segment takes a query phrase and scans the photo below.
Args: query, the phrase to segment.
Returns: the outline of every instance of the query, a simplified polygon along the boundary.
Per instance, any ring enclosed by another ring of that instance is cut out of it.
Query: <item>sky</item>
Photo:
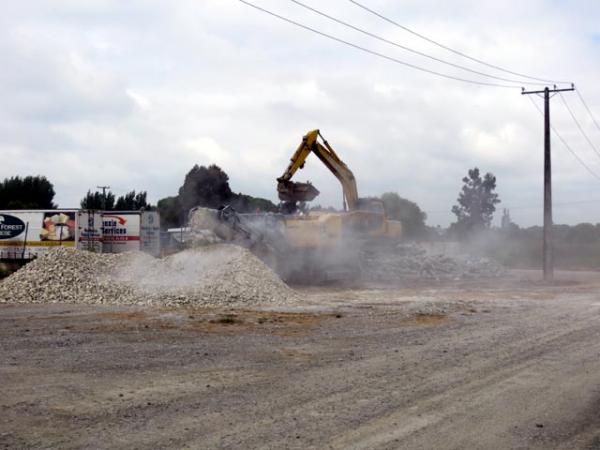
[[[511,89],[468,84],[431,75],[352,48],[281,21],[235,0],[122,1],[112,0],[27,0],[5,4],[0,19],[0,156],[0,179],[16,175],[46,175],[54,185],[60,207],[76,207],[86,192],[108,184],[117,196],[132,190],[146,190],[151,201],[175,194],[193,165],[217,164],[229,174],[232,190],[277,201],[276,182],[305,133],[317,127],[355,174],[361,197],[393,191],[417,203],[428,215],[427,224],[446,226],[455,219],[450,212],[469,168],[494,173],[501,202],[494,223],[499,223],[502,208],[509,208],[512,220],[523,227],[542,223],[543,119],[530,100],[542,105],[540,98],[521,95],[519,82]],[[543,0],[516,1],[362,0],[365,5],[432,39],[491,64],[536,77],[574,82],[598,121],[600,117],[600,25],[600,2]],[[600,222],[600,157],[582,136],[558,95],[551,100],[552,124],[596,176],[592,176],[556,137],[552,139],[555,223]],[[257,5],[340,38],[401,61],[454,76],[495,82],[424,58],[348,29],[286,0],[248,0]],[[450,62],[502,77],[518,78],[475,63],[436,46],[374,16],[346,0],[303,0],[306,4],[397,43]],[[341,186],[313,155],[294,180],[312,182],[322,193],[313,203],[342,207]],[[600,132],[574,92],[562,94],[596,149],[600,151]]]

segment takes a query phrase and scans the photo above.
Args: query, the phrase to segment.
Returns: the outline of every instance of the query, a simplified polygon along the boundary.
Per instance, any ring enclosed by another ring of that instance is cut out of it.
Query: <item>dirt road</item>
[[[600,277],[565,275],[568,279],[551,288],[531,281],[499,286],[441,286],[379,290],[306,290],[308,309],[289,313],[191,310],[144,310],[56,305],[5,305],[0,308],[0,448],[180,448],[285,449],[600,449]]]

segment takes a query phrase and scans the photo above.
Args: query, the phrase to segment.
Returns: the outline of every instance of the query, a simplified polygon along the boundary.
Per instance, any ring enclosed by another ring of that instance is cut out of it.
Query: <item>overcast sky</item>
[[[88,189],[109,184],[117,196],[133,189],[147,191],[152,202],[177,192],[187,171],[195,164],[218,164],[229,174],[232,190],[276,200],[275,183],[306,130],[318,128],[355,173],[361,197],[393,191],[418,203],[428,214],[429,225],[446,225],[454,219],[450,212],[468,168],[476,167],[495,174],[502,207],[510,208],[513,221],[523,226],[541,224],[543,119],[519,89],[506,89],[466,84],[433,76],[358,51],[272,18],[235,0],[154,1],[42,0],[5,3],[0,18],[0,126],[1,178],[17,175],[44,174],[54,183],[60,207],[75,207]],[[361,0],[365,4],[408,27],[465,53],[515,71],[545,78],[574,81],[594,113],[600,120],[600,2],[594,0],[561,2],[554,0],[503,1]],[[600,222],[600,181],[589,174],[557,139],[553,139],[555,223]],[[309,5],[391,40],[446,60],[500,76],[512,77],[465,60],[385,22],[344,0],[303,0]],[[250,0],[256,4],[378,52],[437,71],[473,79],[478,76],[429,61],[331,22],[285,0]],[[600,159],[579,133],[559,97],[552,99],[553,124],[591,169],[600,176]],[[294,179],[312,181],[322,193],[314,202],[341,207],[341,187],[314,156]],[[573,92],[564,95],[593,143],[600,149],[600,133]]]

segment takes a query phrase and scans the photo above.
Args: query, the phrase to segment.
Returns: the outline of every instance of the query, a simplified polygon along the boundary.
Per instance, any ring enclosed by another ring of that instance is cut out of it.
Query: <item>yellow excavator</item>
[[[298,170],[303,168],[308,156],[312,153],[324,164],[341,183],[343,194],[343,212],[309,212],[308,214],[296,213],[286,218],[285,234],[290,244],[298,248],[328,248],[340,245],[353,245],[353,241],[362,241],[366,239],[389,238],[396,239],[401,236],[402,229],[400,221],[391,221],[386,218],[383,203],[380,199],[360,198],[354,174],[340,158],[328,142],[324,139],[319,130],[312,130],[305,135],[282,176],[277,179],[277,188],[279,197],[287,211],[294,212],[298,202],[312,201],[320,192],[310,183],[294,182],[290,180]]]
[[[287,281],[314,282],[352,278],[360,273],[360,252],[365,246],[384,245],[389,241],[399,239],[402,231],[401,222],[386,219],[383,203],[380,199],[359,198],[355,176],[317,129],[304,136],[282,176],[277,179],[278,198],[282,201],[282,214],[240,214],[227,207],[217,211],[204,208],[194,208],[190,213],[190,225],[192,229],[209,229],[222,239],[236,242],[251,249],[275,269]],[[298,208],[298,203],[313,201],[320,192],[310,183],[295,182],[291,180],[297,171],[303,168],[307,158],[312,153],[323,163],[341,183],[343,194],[343,211],[336,212],[322,211],[304,211]]]
[[[307,158],[313,152],[340,182],[343,190],[343,210],[361,210],[355,178],[352,172],[323,137],[318,129],[307,133],[303,138],[301,143],[293,155],[290,162],[283,175],[277,179],[277,188],[280,200],[287,202],[301,202],[312,201],[320,192],[309,183],[292,182],[291,179],[298,170],[303,168]],[[318,141],[319,136],[324,144]]]

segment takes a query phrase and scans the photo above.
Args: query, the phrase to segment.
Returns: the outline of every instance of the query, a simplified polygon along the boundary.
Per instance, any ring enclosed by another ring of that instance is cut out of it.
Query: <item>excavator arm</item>
[[[323,137],[318,130],[313,130],[306,134],[291,159],[290,163],[282,176],[277,179],[279,198],[284,201],[290,202],[309,201],[314,199],[320,192],[309,183],[297,183],[290,181],[297,170],[303,168],[307,157],[311,152],[315,154],[340,182],[342,186],[344,198],[344,209],[346,209],[346,204],[349,210],[354,210],[358,208],[359,200],[355,178],[352,172],[338,156],[333,149]],[[319,136],[323,143],[319,142]]]

